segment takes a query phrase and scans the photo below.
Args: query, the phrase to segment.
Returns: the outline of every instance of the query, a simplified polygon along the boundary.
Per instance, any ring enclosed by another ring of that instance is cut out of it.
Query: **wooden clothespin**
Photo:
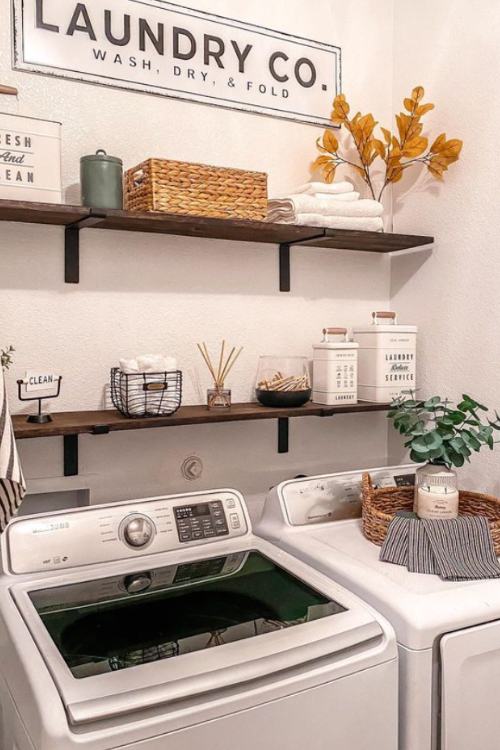
[[[18,94],[18,90],[17,88],[1,84],[0,85],[0,95],[4,95],[17,96]]]

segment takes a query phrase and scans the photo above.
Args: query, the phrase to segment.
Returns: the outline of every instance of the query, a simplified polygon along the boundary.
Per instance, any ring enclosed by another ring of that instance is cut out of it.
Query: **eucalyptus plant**
[[[495,419],[488,417],[488,408],[464,393],[461,401],[455,405],[447,399],[435,396],[424,401],[416,399],[413,391],[409,391],[392,403],[388,416],[399,433],[408,438],[405,447],[409,448],[411,460],[417,463],[425,462],[450,466],[461,467],[468,461],[474,452],[478,453],[485,445],[492,451],[495,443],[493,435],[495,431],[500,431],[500,414],[495,410]]]
[[[13,363],[13,356],[12,356],[15,351],[14,347],[11,345],[6,348],[0,350],[0,365],[2,369],[8,369]]]

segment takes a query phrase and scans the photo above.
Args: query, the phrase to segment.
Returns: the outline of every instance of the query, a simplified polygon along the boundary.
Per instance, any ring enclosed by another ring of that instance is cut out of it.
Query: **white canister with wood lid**
[[[322,343],[313,346],[314,355],[313,360],[313,388],[312,401],[317,404],[330,405],[350,404],[357,403],[358,350],[359,344],[347,340],[347,328],[324,328]]]
[[[354,340],[359,343],[359,380],[358,391],[360,400],[381,403],[388,403],[401,396],[403,392],[416,389],[416,351],[417,327],[413,325],[401,325],[397,323],[396,313],[383,311],[372,313],[372,325],[354,329]]]

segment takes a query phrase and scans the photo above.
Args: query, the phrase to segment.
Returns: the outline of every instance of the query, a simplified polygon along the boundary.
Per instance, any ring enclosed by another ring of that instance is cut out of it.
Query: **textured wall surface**
[[[185,374],[185,403],[199,403],[209,382],[195,349],[195,341],[204,339],[213,346],[223,338],[246,347],[230,379],[235,401],[251,399],[259,354],[312,354],[311,347],[324,325],[358,325],[367,321],[372,310],[389,305],[389,260],[378,255],[293,249],[293,291],[288,295],[278,294],[277,247],[89,230],[82,234],[80,286],[63,285],[63,231],[59,228],[2,224],[0,230],[0,344],[12,342],[17,348],[15,368],[9,373],[11,404],[18,411],[14,382],[28,367],[47,368],[63,373],[64,387],[57,409],[99,408],[109,369],[120,357],[157,350],[176,355]],[[11,71],[10,0],[0,0],[0,81],[20,88],[19,105],[4,96],[1,109],[63,122],[63,181],[67,202],[78,202],[79,157],[100,147],[121,156],[128,167],[151,155],[268,171],[271,194],[283,193],[306,180],[320,130],[308,126],[146,95]],[[276,454],[276,424],[268,423],[175,428],[81,439],[81,469],[92,489],[94,502],[231,484],[245,492],[265,491],[271,484],[300,472],[315,472],[376,464],[385,461],[387,429],[384,416],[375,414],[292,422],[289,455]],[[338,0],[292,0],[254,1],[196,0],[197,7],[343,47],[343,86],[354,102],[387,120],[392,109],[392,0],[346,2]],[[59,477],[62,472],[61,438],[21,443],[21,451],[27,477]],[[195,452],[206,466],[201,480],[187,484],[179,473],[182,460]],[[418,213],[403,220],[417,231],[433,228],[426,209],[424,223]],[[414,318],[414,304],[406,306]]]
[[[436,235],[437,241],[432,253],[422,252],[392,258],[392,304],[405,320],[415,321],[420,327],[419,379],[423,392],[459,397],[465,390],[492,407],[500,407],[499,369],[500,365],[500,306],[499,283],[500,278],[497,133],[500,119],[498,38],[500,34],[500,4],[495,0],[483,0],[479,17],[477,7],[463,0],[412,3],[408,0],[398,0],[395,6],[394,107],[418,83],[425,86],[429,99],[438,105],[426,118],[436,135],[445,130],[449,136],[464,139],[462,159],[451,167],[442,186],[424,176],[402,182],[394,201],[394,230]],[[487,451],[461,472],[463,485],[500,493],[499,454]]]

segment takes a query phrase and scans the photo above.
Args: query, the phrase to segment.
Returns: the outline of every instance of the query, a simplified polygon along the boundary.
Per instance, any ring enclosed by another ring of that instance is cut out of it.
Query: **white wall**
[[[449,136],[464,139],[462,159],[451,167],[442,186],[422,176],[416,181],[401,182],[395,197],[394,230],[436,235],[433,253],[420,252],[392,258],[392,304],[404,319],[419,324],[419,381],[425,394],[435,393],[456,398],[466,391],[493,407],[500,408],[499,368],[500,364],[500,298],[499,289],[500,275],[498,185],[498,145],[500,57],[498,51],[500,32],[500,3],[496,0],[483,0],[480,4],[459,0],[422,0],[418,3],[400,0],[395,3],[394,106],[399,112],[400,102],[415,84],[422,84],[437,108],[426,117],[435,134],[445,130]],[[487,452],[462,471],[464,485],[500,493],[499,454]]]
[[[324,325],[365,323],[372,310],[389,304],[389,263],[382,255],[293,249],[292,294],[279,294],[276,247],[90,230],[83,233],[80,286],[63,285],[63,231],[58,228],[1,224],[0,229],[0,344],[12,342],[17,348],[15,368],[9,373],[12,410],[19,410],[13,382],[29,367],[51,368],[64,374],[63,392],[56,409],[99,408],[109,369],[121,356],[150,351],[174,352],[186,373],[185,404],[200,401],[189,372],[199,372],[203,390],[209,383],[194,345],[201,338],[213,346],[223,338],[246,347],[230,381],[235,401],[251,399],[259,353],[310,353]],[[9,0],[0,0],[0,81],[20,88],[19,107],[3,96],[2,110],[63,121],[63,180],[69,202],[75,198],[80,156],[102,147],[122,157],[127,168],[152,155],[268,171],[271,194],[285,192],[308,178],[308,165],[315,155],[316,128],[263,117],[12,71],[10,57]],[[95,502],[147,494],[231,484],[246,492],[264,491],[272,483],[295,474],[379,463],[386,457],[386,421],[383,414],[292,421],[290,454],[276,454],[276,425],[272,422],[160,429],[81,439],[81,471],[89,476]],[[353,100],[387,120],[392,109],[392,0],[315,0],[314,4],[303,0],[196,0],[197,7],[343,47],[343,86]],[[61,438],[22,442],[21,453],[28,478],[62,474]],[[203,479],[188,485],[180,475],[181,460],[195,452],[206,463]]]

